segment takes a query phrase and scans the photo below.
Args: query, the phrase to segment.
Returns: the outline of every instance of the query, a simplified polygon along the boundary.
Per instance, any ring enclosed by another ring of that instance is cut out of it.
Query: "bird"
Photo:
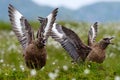
[[[107,47],[110,44],[114,44],[110,41],[115,37],[111,36],[113,37],[106,37],[99,41],[100,42],[95,42],[96,40],[96,38],[98,30],[98,22],[95,22],[90,28],[90,29],[88,33],[88,43],[87,45],[84,43],[82,41],[75,32],[70,29],[67,28],[63,26],[56,23],[54,23],[52,28],[51,35],[53,39],[54,39],[62,45],[65,50],[66,50],[73,60],[75,62],[79,64],[82,62],[89,61],[95,62],[98,63],[103,63],[103,62],[105,59],[105,51]]]
[[[46,43],[48,39],[51,30],[53,26],[52,26],[54,22],[56,19],[57,14],[58,10],[58,8],[55,8],[43,21],[37,32],[37,35],[35,39],[34,35],[34,31],[26,18],[12,5],[10,3],[8,7],[8,12],[10,20],[12,27],[12,29],[21,45],[23,50],[23,55],[25,62],[26,66],[30,69],[35,69],[39,70],[40,69],[44,66],[45,66],[46,62],[47,51],[46,50]]]
[[[115,44],[110,41],[115,37],[111,36],[113,37],[106,37],[102,39],[98,42],[96,42],[97,30],[98,32],[97,27],[98,29],[98,23],[96,22],[95,24],[91,26],[88,34],[88,46],[92,49],[88,55],[86,59],[86,61],[90,61],[98,63],[103,63],[104,59],[105,61],[106,53],[105,55],[106,52],[105,51],[109,44]]]
[[[57,23],[54,23],[52,29],[51,33],[51,37],[61,44],[62,46],[67,52],[71,57],[73,60],[73,62],[75,62],[79,64],[82,62],[89,61],[100,63],[102,63],[104,61],[105,57],[105,51],[107,47],[110,44],[114,44],[110,42],[112,41],[111,40],[115,37],[108,37],[104,38],[98,42],[95,42],[98,30],[98,22],[95,22],[93,25],[92,24],[88,33],[88,43],[87,45],[84,43],[82,41],[79,37],[73,30],[69,29],[64,26]],[[45,19],[43,17],[39,17],[39,21],[41,22]]]

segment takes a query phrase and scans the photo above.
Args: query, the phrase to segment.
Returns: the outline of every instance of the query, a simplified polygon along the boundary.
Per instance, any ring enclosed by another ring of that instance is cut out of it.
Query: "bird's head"
[[[100,42],[100,46],[104,49],[110,44],[115,44],[110,41],[115,38],[113,37],[106,37],[108,38],[103,38]]]
[[[103,38],[103,40],[102,41],[107,44],[114,44],[110,41],[115,37],[111,37],[107,38]]]

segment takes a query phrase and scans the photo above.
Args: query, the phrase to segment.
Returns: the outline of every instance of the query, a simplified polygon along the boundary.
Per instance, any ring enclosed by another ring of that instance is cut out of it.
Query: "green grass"
[[[10,23],[0,22],[0,80],[51,80],[51,79],[49,75],[51,75],[55,76],[55,80],[114,80],[116,76],[120,77],[120,62],[119,64],[120,58],[120,30],[119,26],[120,24],[116,23],[99,24],[98,31],[97,41],[99,41],[101,38],[109,36],[115,36],[115,37],[114,41],[113,39],[114,45],[109,45],[106,51],[106,57],[105,61],[101,64],[90,62],[78,65],[77,64],[73,64],[71,63],[71,59],[69,55],[68,56],[66,52],[59,44],[52,39],[50,37],[47,44],[47,51],[48,53],[47,58],[47,62],[45,66],[45,67],[40,70],[36,71],[36,75],[32,75],[31,72],[31,70],[26,67],[24,61],[22,53],[22,49],[21,46],[17,40],[16,36],[15,36],[10,27]],[[65,22],[58,22],[69,28],[70,28],[76,32],[80,37],[83,41],[85,44],[87,41],[87,33],[89,29],[90,23],[85,23],[69,22],[71,23]],[[37,24],[35,25],[39,27],[39,23],[32,23],[31,21],[31,25]],[[39,28],[38,27],[34,27],[35,30]]]

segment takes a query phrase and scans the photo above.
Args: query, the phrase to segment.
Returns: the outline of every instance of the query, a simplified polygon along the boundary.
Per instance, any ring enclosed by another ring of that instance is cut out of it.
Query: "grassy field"
[[[49,38],[49,40],[47,44],[47,51],[48,53],[47,58],[47,62],[46,66],[42,68],[43,69],[37,71],[35,70],[31,70],[26,67],[24,61],[22,54],[22,50],[21,46],[17,40],[17,39],[13,32],[12,31],[9,23],[1,22],[0,23],[0,80],[120,80],[120,37],[120,24],[116,23],[112,23],[100,24],[99,23],[97,40],[98,42],[101,38],[111,36],[115,36],[115,39],[111,42],[114,42],[114,45],[109,45],[106,51],[106,57],[105,61],[101,64],[93,63],[94,62],[85,63],[80,65],[74,64],[71,63],[71,59],[64,49],[56,42],[51,38]],[[87,33],[91,24],[82,22],[78,23],[74,22],[64,22],[66,23],[60,22],[60,24],[62,24],[69,28],[70,28],[76,32],[80,37],[83,41],[85,44],[87,41]],[[39,26],[39,24],[37,23],[31,23],[32,25],[37,24],[34,26]],[[34,27],[35,31],[38,27]]]

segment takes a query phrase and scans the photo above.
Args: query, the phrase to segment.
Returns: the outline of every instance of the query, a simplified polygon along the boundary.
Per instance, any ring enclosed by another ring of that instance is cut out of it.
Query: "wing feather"
[[[83,62],[85,60],[88,54],[91,50],[92,49],[82,43],[81,39],[78,37],[76,33],[75,33],[71,30],[60,25],[56,23],[54,23],[53,26],[51,34],[52,38],[59,42],[68,53],[73,59],[74,61],[79,62],[82,60]]]
[[[17,10],[10,4],[9,3],[8,11],[10,20],[12,27],[13,30],[16,35],[24,50],[26,50],[24,49],[28,46],[29,42],[30,44],[31,42],[34,38],[34,34],[32,29],[29,23],[28,22],[21,13]]]
[[[40,21],[41,25],[40,29],[38,30],[37,37],[41,42],[43,42],[43,44],[46,44],[46,42],[50,34],[51,30],[53,26],[54,21],[56,20],[56,16],[58,11],[58,8],[54,9],[46,18],[42,18],[42,21]],[[39,18],[40,18],[40,17],[39,16]],[[38,20],[39,20],[39,19],[38,18]],[[42,40],[43,41],[41,41],[41,40]]]
[[[63,47],[73,59],[73,60],[77,62],[79,60],[79,56],[75,47],[73,43],[66,35],[63,31],[62,28],[62,26],[57,24],[58,23],[54,23],[53,26],[51,34],[52,38],[53,38],[60,43]]]
[[[95,42],[97,34],[98,23],[96,22],[95,21],[94,25],[91,26],[88,34],[88,45],[90,46]]]

